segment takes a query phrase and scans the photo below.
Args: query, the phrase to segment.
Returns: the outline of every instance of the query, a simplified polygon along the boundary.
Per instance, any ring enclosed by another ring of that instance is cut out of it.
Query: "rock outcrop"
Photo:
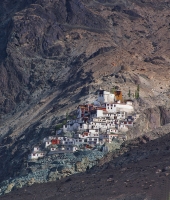
[[[13,179],[9,179],[2,182],[0,185],[1,190],[0,195],[8,193],[15,189],[17,189],[21,188],[25,186],[30,186],[35,183],[42,183],[59,180],[59,179],[70,176],[70,175],[82,172],[84,172],[90,169],[94,166],[98,164],[99,160],[104,156],[104,152],[96,150],[92,151],[88,150],[83,152],[84,151],[77,152],[73,154],[54,155],[46,157],[42,159],[35,161],[29,161],[22,169],[19,176]]]

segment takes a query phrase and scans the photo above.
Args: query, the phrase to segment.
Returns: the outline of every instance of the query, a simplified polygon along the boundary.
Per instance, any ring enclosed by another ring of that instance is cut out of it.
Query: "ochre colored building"
[[[123,100],[122,91],[118,90],[114,92],[116,102],[117,101],[121,100],[119,101],[123,102]]]

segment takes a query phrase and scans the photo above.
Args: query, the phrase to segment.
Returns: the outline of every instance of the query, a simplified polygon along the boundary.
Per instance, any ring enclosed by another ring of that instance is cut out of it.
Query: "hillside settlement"
[[[127,134],[126,134],[130,127],[133,127],[135,119],[137,118],[135,112],[134,114],[133,100],[130,99],[124,100],[123,99],[122,91],[118,90],[110,92],[100,89],[98,92],[97,100],[91,104],[79,105],[76,112],[77,115],[75,119],[71,119],[66,122],[60,130],[56,131],[56,135],[47,137],[43,139],[43,147],[36,146],[31,153],[28,158],[32,160],[32,159],[36,159],[41,158],[47,155],[55,154],[72,153],[79,150],[87,149],[92,150],[100,146],[103,150],[107,151],[106,143],[111,143],[115,140],[121,141],[125,141],[127,138]],[[67,134],[71,132],[73,134]]]

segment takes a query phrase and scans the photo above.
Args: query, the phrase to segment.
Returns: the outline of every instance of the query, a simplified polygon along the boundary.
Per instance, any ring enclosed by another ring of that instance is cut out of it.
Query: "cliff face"
[[[165,134],[169,133],[169,127],[168,129],[170,122],[170,111],[169,107],[163,106],[154,106],[156,107],[148,108],[142,111],[139,117],[134,125],[135,127],[129,130],[128,133],[128,138],[131,139],[136,138],[134,137],[139,137],[142,135],[146,134],[151,139],[155,139]]]
[[[119,66],[131,75],[135,83],[140,82],[146,82],[149,80],[141,80],[140,73],[147,78],[157,78],[159,72],[160,72],[158,80],[162,80],[164,74],[160,69],[164,66],[167,70],[169,69],[168,46],[168,40],[162,39],[163,34],[165,39],[169,37],[169,19],[168,12],[169,6],[168,2],[159,2],[155,3],[142,1],[143,2],[130,0],[125,2],[115,1],[83,1],[67,0],[44,1],[40,0],[14,1],[2,0],[0,28],[1,32],[1,67],[0,74],[2,78],[0,84],[0,106],[1,114],[9,113],[18,106],[22,101],[26,104],[37,101],[38,97],[41,99],[46,92],[55,91],[64,84],[65,88],[77,82],[81,87],[82,79],[86,80],[84,83],[100,79],[104,75],[113,74]],[[122,77],[118,77],[116,81],[119,85],[122,81],[129,82],[129,74]],[[165,82],[160,82],[160,87],[166,88]],[[92,77],[88,76],[91,71]],[[152,74],[154,70],[156,74]],[[148,90],[152,89],[148,86]]]
[[[1,141],[0,154],[1,158],[0,163],[0,180],[17,174],[17,171],[22,168],[23,163],[32,147],[40,141],[46,135],[54,134],[54,127],[59,120],[64,117],[66,112],[71,112],[78,104],[94,98],[95,91],[101,86],[105,89],[109,90],[113,85],[120,86],[126,97],[130,86],[133,93],[136,89],[136,85],[140,83],[140,90],[141,102],[137,102],[136,109],[138,110],[140,105],[140,112],[156,105],[170,107],[169,102],[169,76],[168,74],[170,65],[169,50],[169,2],[155,1],[137,1],[129,0],[125,1],[105,0],[91,1],[87,0],[83,1],[79,0],[39,0],[15,1],[3,0],[1,4],[0,16],[0,49],[1,53],[0,58],[0,127]],[[169,121],[168,113],[160,112],[162,116],[160,120],[160,115],[148,110],[146,115],[150,121],[148,131]]]
[[[80,1],[54,1],[50,2],[40,1],[30,1],[23,4],[21,1],[9,8],[6,1],[2,3],[6,9],[2,11],[2,28],[2,52],[1,77],[4,77],[1,81],[1,113],[9,113],[16,105],[22,101],[28,103],[31,101],[36,99],[38,95],[42,95],[47,89],[50,90],[57,86],[61,86],[63,80],[67,81],[67,72],[69,71],[74,58],[80,56],[81,50],[80,51],[74,47],[74,40],[80,40],[82,36],[76,31],[74,29],[85,27],[87,29],[102,29],[106,27],[106,22],[101,16],[97,15],[91,11]],[[72,71],[76,71],[74,68]],[[72,32],[69,30],[73,29]]]

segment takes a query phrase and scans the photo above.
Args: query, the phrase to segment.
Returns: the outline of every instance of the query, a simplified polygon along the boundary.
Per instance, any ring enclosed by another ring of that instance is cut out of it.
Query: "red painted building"
[[[51,141],[52,145],[59,145],[60,144],[60,140],[56,139],[52,139]]]

